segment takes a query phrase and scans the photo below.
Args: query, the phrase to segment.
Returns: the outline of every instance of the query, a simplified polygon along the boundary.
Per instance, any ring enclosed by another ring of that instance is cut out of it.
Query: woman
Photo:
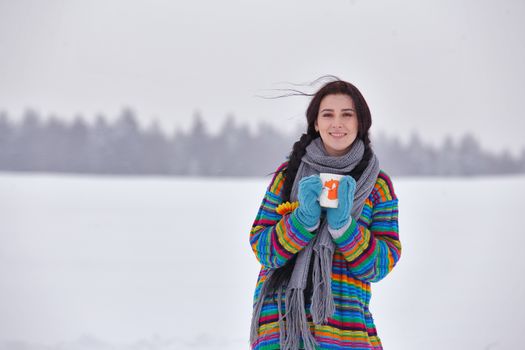
[[[255,290],[250,339],[252,349],[260,350],[281,349],[383,349],[369,309],[371,294],[370,283],[380,281],[393,269],[400,257],[401,249],[398,233],[398,201],[390,178],[379,166],[378,160],[370,146],[369,131],[371,124],[370,111],[362,95],[354,85],[338,79],[324,85],[313,97],[306,111],[307,131],[294,145],[288,160],[279,166],[268,187],[250,233],[250,244],[261,266]],[[339,204],[337,208],[321,208],[318,199],[323,186],[318,173],[333,173],[342,175],[337,191]]]

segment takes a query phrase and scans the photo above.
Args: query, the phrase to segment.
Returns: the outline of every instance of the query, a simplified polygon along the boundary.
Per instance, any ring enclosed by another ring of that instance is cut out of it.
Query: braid
[[[288,163],[287,167],[285,171],[286,176],[281,193],[281,198],[285,201],[290,201],[291,190],[299,167],[302,159],[306,152],[306,148],[311,142],[314,139],[315,135],[313,136],[308,133],[304,133],[298,141],[294,143],[292,151],[290,154]]]
[[[314,130],[313,134],[309,132],[302,135],[299,140],[295,142],[291,151],[285,172],[285,180],[280,195],[283,201],[289,201],[293,184],[302,158],[306,152],[306,148],[317,135]],[[268,282],[269,284],[269,289],[272,293],[276,292],[277,287],[281,285],[283,281],[288,281],[294,268],[297,255],[296,253],[284,266],[277,269],[273,274]]]

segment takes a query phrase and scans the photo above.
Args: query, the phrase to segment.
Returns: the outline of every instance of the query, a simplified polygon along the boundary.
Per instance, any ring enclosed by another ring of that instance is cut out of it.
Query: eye
[[[348,117],[350,117],[354,115],[351,113],[346,113],[344,114],[343,115],[343,116]]]
[[[327,114],[324,114],[321,116],[326,117],[330,117],[333,115],[329,113],[325,113]]]

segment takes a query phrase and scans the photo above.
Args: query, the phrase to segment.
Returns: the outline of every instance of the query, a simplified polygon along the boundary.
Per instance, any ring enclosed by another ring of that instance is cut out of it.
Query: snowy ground
[[[0,173],[0,349],[36,350],[45,349],[248,349],[248,334],[253,293],[259,267],[248,243],[249,231],[269,179],[213,179],[99,177]],[[480,349],[516,349],[521,347],[521,334],[525,329],[525,291],[523,250],[525,241],[524,208],[525,176],[463,179],[411,178],[393,179],[400,205],[400,235],[404,250],[399,264],[387,278],[374,285],[371,307],[385,350]]]

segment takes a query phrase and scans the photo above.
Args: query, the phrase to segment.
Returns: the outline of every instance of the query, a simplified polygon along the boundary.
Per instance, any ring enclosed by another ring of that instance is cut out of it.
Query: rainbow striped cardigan
[[[377,334],[373,318],[369,310],[371,295],[370,283],[380,281],[392,270],[400,258],[401,248],[398,233],[398,201],[389,176],[381,169],[374,188],[366,201],[360,218],[353,221],[343,235],[334,240],[336,247],[333,260],[331,281],[332,291],[335,303],[335,312],[325,325],[314,325],[309,310],[310,304],[306,305],[307,318],[312,332],[320,349],[382,349],[381,341]],[[269,185],[250,232],[250,245],[257,259],[262,266],[256,284],[253,302],[257,299],[268,271],[282,266],[295,254],[305,247],[315,235],[307,230],[288,213],[281,215],[276,212],[276,208],[282,201],[280,194],[285,177],[286,161],[278,168]],[[256,341],[250,345],[252,350],[270,350],[279,349],[279,329],[277,303],[277,292],[272,297],[267,296],[263,304]],[[283,313],[287,310],[282,296]]]

